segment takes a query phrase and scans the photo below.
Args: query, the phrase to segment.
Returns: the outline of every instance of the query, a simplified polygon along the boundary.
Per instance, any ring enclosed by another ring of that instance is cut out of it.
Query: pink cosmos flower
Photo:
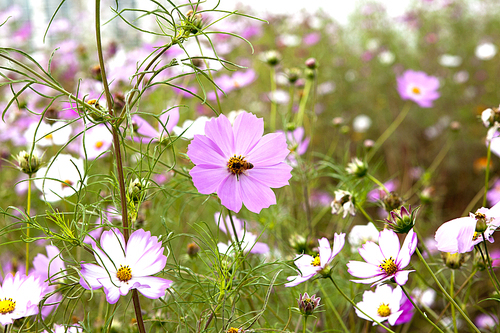
[[[10,273],[6,275],[0,288],[0,298],[1,302],[0,313],[0,323],[2,326],[12,324],[17,319],[37,314],[38,312],[38,305],[45,294],[48,287],[47,283],[43,281],[41,277],[31,274],[27,276],[19,272],[14,275]]]
[[[158,241],[157,236],[151,236],[150,232],[139,229],[132,233],[127,244],[121,232],[117,229],[103,232],[100,241],[100,247],[93,241],[92,246],[95,258],[99,265],[82,263],[80,283],[85,289],[94,290],[103,287],[106,294],[106,298],[109,303],[115,304],[121,296],[125,295],[132,289],[136,289],[146,297],[152,299],[156,299],[165,295],[166,289],[170,287],[172,281],[150,275],[158,273],[165,267],[167,258],[163,253],[162,243]]]
[[[366,262],[355,261],[351,261],[347,264],[349,273],[354,276],[365,280],[351,280],[354,282],[368,284],[379,284],[384,282],[393,278],[397,284],[403,285],[407,282],[409,273],[413,270],[401,270],[408,265],[417,245],[417,236],[412,229],[407,235],[401,249],[397,234],[393,231],[389,229],[384,229],[379,234],[378,246],[375,242],[368,241],[359,249],[359,253]]]
[[[296,155],[303,155],[307,151],[310,140],[310,137],[304,137],[305,132],[303,127],[299,127],[294,130],[286,132],[286,136],[289,147],[291,154],[287,156],[287,160],[288,160],[291,166],[297,166],[297,162]],[[279,133],[284,133],[281,131],[276,131]]]
[[[176,126],[179,120],[179,110],[176,106],[175,108],[163,113],[159,117],[159,122],[157,125],[157,129],[152,126],[144,119],[137,115],[132,116],[132,120],[134,124],[134,130],[140,135],[144,137],[161,141],[163,138],[168,137],[169,133],[172,136],[174,127]]]
[[[397,77],[397,90],[403,100],[411,100],[418,104],[420,107],[427,108],[434,106],[432,102],[441,96],[437,90],[440,84],[437,77],[429,76],[425,72],[408,70],[401,76]]]
[[[258,236],[248,231],[246,227],[246,222],[243,222],[236,217],[232,217],[237,237],[235,237],[233,228],[232,227],[230,217],[228,216],[223,220],[220,213],[215,213],[215,220],[219,225],[220,230],[230,236],[231,240],[228,244],[220,243],[218,245],[219,252],[224,254],[238,248],[237,245],[232,244],[237,239],[240,243],[241,248],[244,253],[264,254],[269,252],[269,247],[266,243],[260,242],[256,242]]]
[[[490,209],[484,207],[477,210],[476,213],[470,213],[468,217],[462,217],[446,222],[439,227],[435,235],[438,250],[442,252],[457,253],[471,252],[475,245],[483,241],[482,235],[476,231],[477,222],[485,223],[484,235],[489,242],[495,242],[492,236],[494,232],[500,225],[500,204],[496,204]]]
[[[318,239],[319,245],[319,254],[315,257],[305,254],[296,256],[295,264],[300,271],[298,276],[291,276],[286,279],[291,282],[285,284],[285,287],[292,287],[308,280],[319,273],[328,273],[329,265],[337,254],[341,251],[345,243],[345,233],[336,234],[335,232],[333,245],[333,249],[331,248],[327,238]]]
[[[487,194],[487,199],[490,204],[490,205],[494,205],[500,202],[500,180],[499,178],[488,191]]]
[[[256,78],[256,74],[254,70],[250,69],[244,72],[237,71],[232,76],[227,75],[223,75],[216,79],[215,81],[223,91],[227,94],[232,91],[246,86],[254,82]]]
[[[276,196],[270,188],[277,188],[287,185],[290,178],[292,168],[283,161],[289,153],[284,134],[274,133],[263,136],[264,127],[263,120],[248,112],[241,112],[235,120],[233,126],[225,115],[221,115],[208,121],[205,126],[205,135],[195,135],[193,140],[189,146],[187,154],[195,166],[190,172],[194,184],[200,193],[205,194],[217,193],[223,206],[235,212],[240,212],[243,202],[249,211],[258,213],[264,208],[276,203]]]

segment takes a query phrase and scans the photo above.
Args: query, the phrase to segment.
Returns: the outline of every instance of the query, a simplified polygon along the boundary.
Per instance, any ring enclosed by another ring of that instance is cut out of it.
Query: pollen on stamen
[[[126,282],[128,281],[132,278],[131,269],[127,264],[126,266],[120,265],[120,267],[117,272],[116,274],[117,278],[122,282]]]
[[[416,87],[413,87],[412,90],[413,93],[418,95],[418,94],[422,93],[421,92],[420,88]]]
[[[95,148],[100,149],[103,145],[104,144],[103,141],[97,141],[95,144]]]
[[[395,263],[394,259],[391,257],[387,258],[389,259],[384,259],[382,263],[379,266],[382,272],[384,272],[388,275],[392,275],[396,273],[398,269],[397,265]]]
[[[312,266],[320,266],[321,262],[320,264],[320,258],[318,254],[313,260],[311,263]]]
[[[383,303],[379,306],[377,312],[380,317],[387,317],[391,314],[391,310],[387,304]]]
[[[11,298],[5,298],[2,300],[0,300],[0,314],[5,314],[10,313],[15,310],[16,304],[16,302]]]
[[[228,170],[233,174],[237,176],[241,175],[245,170],[249,170],[253,168],[253,164],[246,161],[245,157],[233,155],[229,160],[227,164]]]

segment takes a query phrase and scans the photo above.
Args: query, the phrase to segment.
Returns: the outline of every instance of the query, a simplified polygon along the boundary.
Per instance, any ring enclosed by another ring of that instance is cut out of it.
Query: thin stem
[[[450,283],[450,295],[452,298],[455,297],[454,294],[455,272],[455,270],[453,269],[451,270]],[[455,308],[452,304],[451,306],[452,318],[454,330],[455,333],[458,333],[457,328],[456,316],[455,309]]]
[[[488,251],[485,237],[484,232],[481,233],[482,236],[486,255],[483,255],[483,253],[480,247],[480,244],[478,245],[483,261],[486,266],[487,274],[488,272],[489,277],[493,284],[497,293],[500,293],[499,289],[498,288],[499,282],[494,273],[492,269],[492,267]],[[490,270],[491,268],[491,272],[490,274]],[[492,277],[493,275],[494,279]]]
[[[303,94],[300,100],[299,108],[296,119],[296,126],[298,127],[302,126],[303,119],[305,114],[305,110],[308,99],[314,79],[306,79],[306,81]]]
[[[374,146],[370,151],[367,156],[367,161],[369,161],[374,155],[382,145],[392,134],[399,126],[405,118],[407,115],[410,109],[411,104],[410,103],[406,103],[403,108],[399,114],[394,120],[392,123],[383,133],[377,140],[374,145]]]
[[[341,317],[336,308],[331,302],[331,301],[330,297],[326,297],[327,293],[325,291],[322,285],[318,279],[318,282],[320,289],[322,293],[325,297],[323,299],[327,300],[326,301],[326,302],[334,314],[345,333],[350,333],[349,329],[346,327],[344,322]]]
[[[229,218],[230,218],[232,228],[234,236],[234,239],[237,244],[239,252],[242,252],[241,244],[240,243],[235,226],[231,212],[229,209],[227,209]]]
[[[485,187],[484,191],[483,202],[482,206],[484,207],[486,206],[487,194],[488,190],[490,165],[491,155],[491,139],[488,144],[487,153],[487,162],[485,172]]]
[[[304,321],[303,328],[303,333],[306,333],[306,325],[308,317],[309,316],[303,316]]]
[[[127,202],[125,186],[121,152],[120,144],[117,126],[112,124],[113,143],[115,155],[120,193],[120,198],[122,209],[122,219],[123,233],[126,244],[129,237],[128,219]],[[102,80],[109,113],[112,118],[114,117],[114,112],[112,108],[112,100],[107,79],[102,49],[101,34],[100,29],[101,25],[100,20],[100,0],[96,0],[96,11],[95,15],[96,33],[96,40],[99,63],[101,70]],[[132,295],[137,322],[138,328],[140,333],[146,333],[141,310],[139,297],[136,289],[134,289]]]
[[[438,287],[449,302],[457,308],[460,313],[468,323],[475,332],[480,333],[480,331],[474,324],[462,309],[446,291],[441,284],[430,267],[428,265],[417,247],[416,250],[417,255],[431,275]]]
[[[401,288],[406,296],[410,301],[414,307],[430,324],[440,332],[443,333],[445,333],[423,312],[422,311],[415,303],[404,287],[405,286],[401,286]]]
[[[388,331],[389,332],[394,333],[396,333],[384,325],[374,319],[370,316],[368,315],[362,310],[341,290],[331,276],[329,276],[327,277],[331,280],[335,287],[344,298],[349,302],[360,312],[364,315],[369,318],[376,323]]]
[[[367,179],[369,179],[376,184],[381,188],[388,194],[389,194],[389,192],[385,185],[372,175],[369,173],[368,172],[366,176],[369,178]]]
[[[276,75],[274,66],[270,66],[270,75],[271,89],[271,93],[273,98],[271,100],[271,110],[270,129],[273,133],[276,129],[277,106],[276,99],[276,92],[277,88],[276,84],[275,75]]]
[[[29,241],[30,235],[30,225],[31,224],[27,223],[26,240],[27,240],[26,245],[26,275],[30,274],[29,273],[29,249],[30,239]],[[27,208],[26,213],[28,217],[29,218],[30,218],[31,198],[31,186],[32,188],[31,174],[29,174],[28,184],[27,203]]]
[[[364,218],[367,218],[369,222],[373,222],[375,220],[373,219],[372,219],[370,215],[366,212],[360,204],[356,203],[356,206],[361,213],[366,217]]]

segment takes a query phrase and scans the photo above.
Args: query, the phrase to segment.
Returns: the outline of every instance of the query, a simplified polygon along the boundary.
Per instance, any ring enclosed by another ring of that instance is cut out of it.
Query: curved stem
[[[381,188],[388,194],[389,194],[389,192],[385,185],[372,175],[369,173],[367,173],[367,177]]]
[[[446,291],[441,284],[430,267],[428,265],[417,247],[415,252],[416,252],[419,258],[422,262],[431,275],[436,284],[443,294],[452,305],[454,305],[467,322],[474,331],[478,333],[482,333],[480,331],[474,324],[462,309]]]
[[[335,287],[344,298],[349,302],[359,311],[364,315],[369,318],[376,323],[388,331],[389,332],[394,333],[396,333],[384,325],[374,319],[370,316],[368,315],[362,310],[341,290],[331,276],[329,276],[327,277],[331,280]]]
[[[489,143],[488,142],[487,155],[487,160],[485,174],[485,187],[484,191],[483,202],[482,206],[485,207],[486,205],[488,188],[489,180],[490,163],[491,157],[491,139]]]
[[[443,333],[445,333],[423,312],[421,310],[415,303],[404,287],[405,286],[401,286],[401,288],[406,296],[410,301],[414,307],[430,324],[440,332]]]
[[[28,222],[27,226],[26,237],[27,242],[26,243],[26,277],[29,273],[29,248],[30,240],[29,242],[30,234],[30,225]],[[31,186],[32,188],[31,174],[29,174],[28,185],[27,202],[27,206],[26,213],[28,217],[29,219],[30,217],[31,197]]]
[[[495,288],[496,292],[500,294],[498,287],[500,284],[494,272],[493,271],[491,262],[487,248],[487,246],[485,236],[483,231],[481,234],[482,235],[485,252],[486,255],[483,255],[483,253],[480,247],[480,243],[478,246],[489,277],[493,284]],[[490,270],[491,268],[491,272],[490,274]]]
[[[320,280],[318,280],[318,283],[321,291],[324,296],[323,299],[325,299],[328,305],[334,314],[345,333],[350,333],[349,329],[345,326],[344,322],[340,316],[336,308],[331,302],[330,298],[325,296],[327,295],[321,283],[320,284]]]

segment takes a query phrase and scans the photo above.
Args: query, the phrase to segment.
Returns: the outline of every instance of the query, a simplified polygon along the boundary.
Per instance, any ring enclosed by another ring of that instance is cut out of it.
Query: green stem
[[[498,295],[499,294],[500,294],[498,287],[500,284],[497,278],[495,273],[493,271],[492,264],[490,259],[491,259],[488,252],[487,245],[485,237],[484,232],[481,233],[483,240],[483,242],[485,250],[485,257],[483,254],[480,248],[480,243],[478,246],[480,250],[483,261],[485,263],[487,272],[489,276],[489,277],[493,284]],[[491,269],[491,274],[490,272]]]
[[[441,284],[430,267],[428,265],[417,247],[416,250],[417,255],[431,275],[438,287],[449,302],[457,308],[460,313],[464,318],[473,330],[478,333],[482,333],[480,331],[474,324],[462,309],[446,291]]]
[[[404,287],[405,286],[401,286],[401,288],[406,296],[410,301],[414,307],[430,324],[440,332],[443,333],[445,333],[423,312],[422,311],[415,303]]]
[[[341,317],[336,308],[332,303],[330,297],[327,297],[327,294],[324,289],[321,283],[320,284],[320,280],[318,280],[318,283],[321,291],[324,296],[323,299],[327,300],[326,301],[326,302],[334,314],[345,333],[350,333],[349,329],[346,327],[344,322]]]
[[[30,235],[30,225],[31,224],[27,223],[26,240],[26,275],[30,274],[29,273],[29,249],[30,239],[29,241]],[[32,188],[31,174],[29,174],[28,184],[27,203],[27,208],[26,213],[28,217],[29,218],[30,218],[31,198],[31,186]]]
[[[356,203],[356,206],[361,213],[366,217],[364,218],[367,218],[369,222],[373,222],[375,220],[373,219],[372,219],[370,215],[366,212],[360,204]]]
[[[289,116],[292,115],[293,107],[295,87],[294,84],[290,84],[289,91],[290,99],[288,107],[288,114]]]
[[[403,108],[399,114],[392,123],[383,133],[377,140],[374,145],[374,146],[370,151],[367,156],[367,162],[372,158],[377,151],[382,145],[393,133],[399,126],[405,118],[407,115],[410,109],[411,104],[410,103],[406,103]]]
[[[239,240],[235,226],[231,212],[229,209],[227,209],[228,215],[230,219],[233,232],[234,236],[234,240],[237,244],[239,252],[241,253],[242,251],[241,245]]]
[[[454,292],[455,274],[455,270],[453,269],[451,270],[450,283],[450,295],[452,298],[455,297]],[[451,306],[452,318],[454,330],[455,333],[458,333],[457,328],[456,316],[455,309],[455,308],[452,304]]]
[[[309,316],[303,316],[303,322],[304,320],[303,329],[303,333],[306,333],[306,325],[308,317]]]
[[[271,66],[270,73],[271,90],[271,94],[273,97],[271,101],[271,110],[270,129],[273,133],[276,129],[277,106],[277,104],[275,100],[276,98],[276,92],[277,88],[275,78],[275,70],[274,66]]]
[[[296,119],[296,126],[298,127],[302,126],[302,123],[304,118],[306,106],[308,99],[313,83],[313,79],[306,79],[306,81],[303,94],[300,100],[299,108]]]
[[[389,194],[389,192],[385,185],[372,175],[369,173],[367,173],[367,177],[381,188],[388,194]]]
[[[491,158],[491,140],[488,144],[487,153],[487,160],[485,174],[485,187],[484,191],[483,202],[482,206],[485,207],[486,205],[487,196],[489,181],[490,162]]]
[[[388,331],[389,332],[394,333],[396,333],[384,325],[374,319],[368,315],[356,305],[356,303],[347,296],[338,286],[331,276],[329,276],[327,277],[331,280],[335,287],[344,298],[349,302],[360,312],[364,315],[369,318],[380,326]]]

